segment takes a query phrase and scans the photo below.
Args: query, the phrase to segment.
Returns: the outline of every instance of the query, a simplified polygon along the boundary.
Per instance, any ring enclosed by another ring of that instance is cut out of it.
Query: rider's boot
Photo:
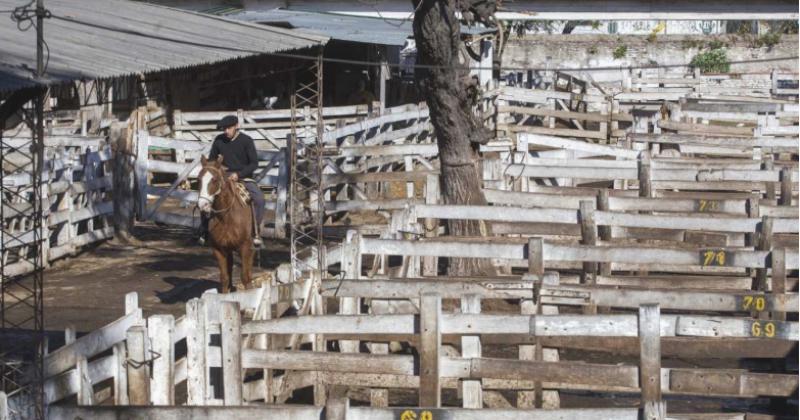
[[[201,246],[205,246],[208,242],[209,231],[208,228],[208,218],[202,215],[201,216],[201,221],[200,226],[198,229],[198,235],[196,239],[197,244]]]
[[[253,244],[255,248],[260,248],[263,244],[260,234],[260,227],[258,223],[255,223],[256,218],[255,215],[255,210],[253,205],[251,203],[251,209],[253,224]]]
[[[206,231],[201,231],[196,239],[197,244],[201,246],[205,246],[207,244],[208,238],[208,232]]]

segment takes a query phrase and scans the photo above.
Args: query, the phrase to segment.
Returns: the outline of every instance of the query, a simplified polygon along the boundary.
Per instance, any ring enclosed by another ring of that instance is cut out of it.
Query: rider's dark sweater
[[[239,131],[234,140],[230,140],[224,133],[217,136],[213,142],[209,156],[209,160],[217,159],[218,155],[223,155],[223,165],[227,167],[229,172],[235,172],[240,179],[247,178],[251,178],[258,166],[258,160],[253,138]]]

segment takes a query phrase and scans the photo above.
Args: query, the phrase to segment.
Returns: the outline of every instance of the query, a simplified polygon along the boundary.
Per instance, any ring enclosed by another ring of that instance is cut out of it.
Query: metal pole
[[[35,336],[34,341],[36,347],[31,350],[35,351],[31,394],[32,394],[36,419],[45,419],[43,356],[44,358],[44,335],[43,284],[44,278],[43,271],[46,263],[43,242],[48,239],[43,219],[42,186],[42,168],[44,161],[44,102],[47,92],[47,88],[41,88],[35,100],[36,135],[32,147],[33,162],[32,173],[34,235],[36,248],[33,274],[34,332]],[[37,46],[37,65],[36,80],[43,84],[45,71],[44,50],[44,20],[46,16],[46,11],[44,7],[44,0],[37,0],[36,14]]]

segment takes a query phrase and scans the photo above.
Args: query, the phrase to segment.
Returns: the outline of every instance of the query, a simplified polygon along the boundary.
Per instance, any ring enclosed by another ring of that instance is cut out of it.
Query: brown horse
[[[218,263],[221,275],[222,294],[231,291],[233,270],[233,252],[238,252],[241,258],[242,264],[241,280],[245,288],[250,287],[254,253],[252,232],[253,216],[249,204],[242,199],[236,182],[230,179],[226,174],[227,168],[222,165],[223,158],[221,154],[216,160],[207,160],[204,155],[201,160],[202,169],[199,175],[201,189],[198,201],[198,208],[206,214],[210,215],[209,228],[209,238],[212,249]]]

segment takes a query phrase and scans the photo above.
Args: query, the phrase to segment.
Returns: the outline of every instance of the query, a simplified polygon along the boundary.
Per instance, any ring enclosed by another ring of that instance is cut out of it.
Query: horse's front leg
[[[226,256],[227,260],[227,275],[228,281],[226,285],[223,286],[228,289],[224,293],[232,291],[234,283],[233,276],[235,258],[234,257],[233,251],[228,251]]]
[[[229,257],[229,253],[212,247],[213,254],[217,260],[220,273],[221,293],[228,293],[230,288],[231,278],[229,267],[232,263],[231,259]]]
[[[243,285],[244,289],[249,289],[251,285],[252,279],[252,269],[254,257],[254,251],[253,247],[250,243],[250,240],[245,245],[240,246],[239,252],[241,257],[242,267],[241,278]]]

